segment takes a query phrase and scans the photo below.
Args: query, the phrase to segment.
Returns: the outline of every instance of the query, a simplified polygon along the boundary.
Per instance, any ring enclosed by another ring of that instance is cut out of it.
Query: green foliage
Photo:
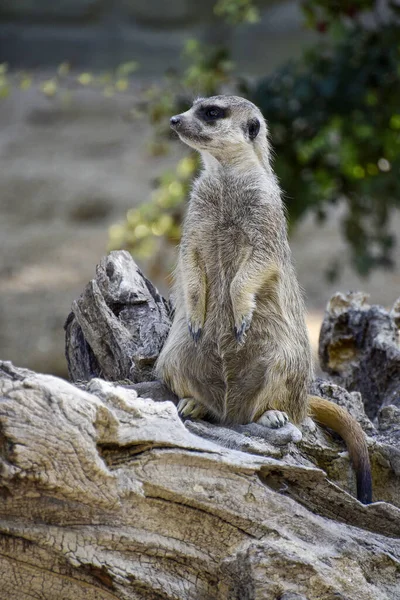
[[[323,33],[331,26],[339,20],[346,19],[354,20],[361,14],[367,11],[373,11],[377,5],[376,0],[303,0],[302,7],[306,22],[308,26],[316,29]]]
[[[329,205],[345,198],[347,211],[342,221],[343,235],[350,244],[354,265],[361,274],[367,274],[372,267],[390,265],[394,239],[387,229],[392,208],[400,205],[400,110],[398,100],[400,92],[400,27],[387,24],[376,31],[365,31],[358,27],[352,29],[342,42],[330,49],[321,50],[321,46],[306,55],[302,61],[287,65],[272,76],[261,81],[249,91],[250,98],[259,105],[268,121],[276,156],[274,165],[286,194],[286,200],[291,221],[295,222],[310,209],[323,219]]]
[[[103,95],[110,97],[117,93],[128,91],[130,84],[130,77],[138,69],[138,64],[134,61],[130,61],[119,65],[115,70],[99,74],[95,74],[88,72],[83,72],[79,74],[72,74],[69,62],[62,62],[51,77],[37,82],[43,94],[49,98],[55,98],[59,96],[64,100],[69,99],[72,91],[84,87],[96,88],[102,91]],[[0,99],[9,96],[15,89],[28,90],[34,83],[35,79],[32,73],[21,71],[9,73],[7,64],[3,63],[0,66]]]
[[[8,64],[6,63],[0,63],[0,100],[8,97],[12,92],[14,87],[17,86],[22,90],[26,90],[30,88],[32,81],[32,76],[28,73],[24,72],[20,72],[16,75],[12,75],[9,73]]]
[[[116,92],[125,92],[129,87],[130,82],[129,77],[138,69],[138,64],[134,61],[129,61],[118,66],[115,70],[99,74],[95,74],[88,72],[83,72],[77,75],[71,75],[70,64],[67,62],[60,64],[54,76],[44,81],[41,86],[42,92],[49,97],[55,96],[61,91],[65,97],[71,90],[77,87],[94,87],[102,90],[104,96],[109,97],[113,96]]]
[[[9,80],[7,74],[8,69],[8,65],[5,63],[1,63],[0,66],[0,98],[5,98],[9,95],[10,91],[10,85]]]
[[[252,0],[218,0],[214,8],[214,13],[217,15],[226,19],[228,23],[237,24],[245,22],[250,23],[256,23],[259,19],[259,9],[253,4]]]

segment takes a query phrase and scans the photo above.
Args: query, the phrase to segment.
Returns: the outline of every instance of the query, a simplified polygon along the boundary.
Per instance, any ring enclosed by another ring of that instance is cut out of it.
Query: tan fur
[[[359,424],[346,410],[332,402],[315,396],[309,396],[308,399],[310,415],[319,423],[328,427],[339,433],[346,443],[353,466],[356,472],[357,480],[357,497],[364,503],[370,503],[372,500],[372,490],[371,469],[368,450],[363,430]]]
[[[294,422],[301,422],[307,412],[307,387],[312,375],[310,348],[305,324],[303,299],[292,267],[286,231],[286,223],[278,184],[270,166],[266,125],[260,112],[253,104],[240,98],[223,96],[199,101],[183,116],[185,131],[180,128],[178,132],[184,141],[200,150],[205,168],[194,184],[184,225],[174,288],[175,316],[169,337],[157,363],[157,372],[170,386],[180,398],[192,397],[203,405],[219,422],[252,422],[270,408],[285,411]],[[229,107],[229,117],[211,125],[202,123],[196,116],[197,106],[214,104]],[[260,121],[260,132],[254,141],[249,140],[245,131],[247,121],[254,116]],[[234,331],[244,324],[249,327],[241,344],[236,341]],[[197,343],[192,340],[187,324],[194,333],[202,330]]]
[[[310,415],[318,422],[336,431],[346,442],[353,464],[356,469],[363,463],[369,464],[369,457],[365,440],[365,436],[361,427],[358,423],[346,410],[332,402],[316,396],[309,396],[309,409]]]
[[[266,411],[273,409],[286,412],[293,422],[301,423],[308,411],[308,387],[313,376],[310,345],[305,322],[305,310],[301,291],[293,269],[287,235],[286,221],[279,186],[270,164],[270,153],[266,124],[258,108],[244,99],[229,95],[197,100],[191,109],[178,117],[177,132],[183,141],[201,152],[204,168],[194,183],[184,224],[174,288],[175,315],[170,334],[157,362],[156,372],[180,398],[192,398],[221,423],[248,423],[256,420]],[[202,121],[201,111],[216,105],[227,111],[226,117],[211,123]],[[260,124],[260,130],[255,139],[251,139],[247,125],[255,118]],[[344,424],[343,434],[353,419],[340,420],[341,411],[337,421]],[[321,422],[325,404],[318,407]],[[356,445],[364,442],[358,435]]]

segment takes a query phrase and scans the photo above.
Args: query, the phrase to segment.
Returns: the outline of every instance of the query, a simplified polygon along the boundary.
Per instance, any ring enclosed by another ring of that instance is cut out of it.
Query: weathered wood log
[[[65,325],[66,333],[66,354],[71,381],[85,381],[98,376],[111,381],[128,379],[134,382],[151,382],[153,365],[167,337],[171,323],[170,318],[171,310],[169,304],[142,273],[127,251],[112,252],[100,262],[96,270],[96,278],[89,283],[80,297],[73,304]]]
[[[319,349],[319,358],[322,369],[339,385],[350,391],[354,390],[361,393],[366,411],[370,418],[375,418],[382,407],[393,405],[400,407],[400,348],[399,343],[400,299],[396,301],[392,310],[388,312],[382,307],[368,304],[368,295],[361,292],[350,292],[346,294],[338,293],[329,300],[320,334]]]
[[[0,362],[0,600],[235,600],[334,600],[398,600],[400,596],[400,508],[385,502],[365,506],[333,483],[294,443],[274,447],[264,440],[206,423],[187,423],[187,428],[180,420],[173,402],[142,399],[134,389],[93,378],[84,390],[52,376],[40,375]],[[324,441],[311,423],[303,438],[323,449]],[[379,430],[366,421],[373,438],[374,452],[379,445]],[[385,432],[396,427],[396,415],[386,415]],[[332,384],[331,394],[344,402],[339,389]],[[377,495],[382,491],[377,480]]]

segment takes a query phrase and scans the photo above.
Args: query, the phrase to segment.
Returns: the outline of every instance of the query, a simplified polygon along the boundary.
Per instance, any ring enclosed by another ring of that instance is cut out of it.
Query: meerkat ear
[[[249,139],[254,140],[257,136],[260,130],[260,123],[258,119],[257,118],[253,118],[248,121],[248,129]]]

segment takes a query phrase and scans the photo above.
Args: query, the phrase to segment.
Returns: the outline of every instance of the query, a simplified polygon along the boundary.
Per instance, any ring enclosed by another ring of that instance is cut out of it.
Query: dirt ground
[[[64,105],[58,99],[48,99],[36,88],[25,92],[15,91],[10,98],[1,100],[0,123],[0,151],[2,167],[0,177],[0,358],[12,360],[16,364],[44,372],[66,376],[63,324],[74,300],[94,273],[95,267],[106,250],[109,225],[123,219],[128,208],[148,199],[154,178],[183,154],[184,149],[176,146],[167,157],[149,158],[145,144],[151,128],[144,120],[129,121],[125,118],[134,100],[129,94],[105,98],[97,92],[85,91],[74,94],[70,104]],[[339,282],[329,285],[323,275],[333,256],[338,256],[346,266],[348,251],[339,235],[337,214],[333,214],[323,228],[317,227],[312,218],[307,218],[295,231],[291,243],[299,279],[306,292],[311,339],[316,347],[320,323],[326,302],[335,290],[364,289],[370,293],[372,302],[390,306],[400,294],[400,270],[376,273],[368,280],[360,280],[347,265]],[[400,219],[398,215],[393,219],[393,228],[400,232]],[[400,252],[397,248],[397,264],[400,263]]]

